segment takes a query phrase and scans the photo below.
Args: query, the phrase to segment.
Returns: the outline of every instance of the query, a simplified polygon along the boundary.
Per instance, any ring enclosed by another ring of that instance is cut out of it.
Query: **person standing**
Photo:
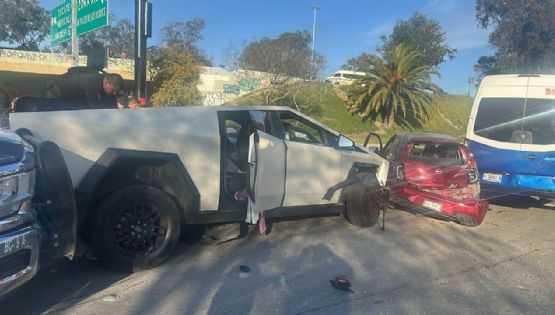
[[[118,74],[108,73],[96,68],[84,67],[72,67],[65,73],[53,79],[49,84],[46,94],[46,98],[76,102],[78,107],[86,109],[95,109],[118,108],[119,95],[123,87],[123,78]]]
[[[8,115],[10,107],[10,100],[8,95],[2,92],[0,92],[0,129],[9,128],[9,124]]]

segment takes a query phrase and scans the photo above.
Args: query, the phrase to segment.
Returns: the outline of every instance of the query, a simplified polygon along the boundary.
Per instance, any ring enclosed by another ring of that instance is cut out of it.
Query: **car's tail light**
[[[397,165],[395,169],[397,178],[402,180],[405,179],[404,165]]]
[[[467,174],[469,183],[474,183],[478,181],[479,179],[478,172],[475,170],[467,170]]]

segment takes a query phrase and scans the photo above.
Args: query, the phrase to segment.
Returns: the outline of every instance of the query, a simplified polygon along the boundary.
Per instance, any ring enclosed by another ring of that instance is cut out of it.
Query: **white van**
[[[365,72],[361,72],[345,70],[340,70],[336,72],[327,77],[325,80],[326,83],[330,83],[334,85],[349,85],[353,83],[355,81],[362,78],[366,77],[366,73]]]
[[[551,198],[555,197],[555,75],[497,75],[495,76],[486,76],[481,83],[474,101],[467,128],[466,140],[477,162],[483,191],[497,194],[519,194]]]

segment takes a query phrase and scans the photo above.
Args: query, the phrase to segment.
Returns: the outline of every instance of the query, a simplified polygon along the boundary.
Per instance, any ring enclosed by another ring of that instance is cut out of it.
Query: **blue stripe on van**
[[[472,140],[468,140],[470,149],[476,160],[482,184],[493,190],[497,187],[501,190],[513,187],[516,194],[522,190],[555,192],[555,167],[553,161],[545,158],[554,154],[554,152],[534,152],[515,150],[511,150],[495,148]],[[493,173],[503,175],[501,183],[495,183],[483,180],[484,173]],[[528,160],[523,157],[529,154],[533,154],[539,157],[535,160]]]

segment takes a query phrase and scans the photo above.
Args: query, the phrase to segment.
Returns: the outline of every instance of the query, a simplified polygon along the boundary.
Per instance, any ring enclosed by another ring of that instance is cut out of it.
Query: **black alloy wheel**
[[[128,186],[109,195],[98,207],[94,215],[92,233],[90,237],[92,247],[103,263],[115,269],[124,272],[134,272],[151,268],[157,266],[169,258],[179,239],[181,220],[180,214],[175,202],[169,195],[153,187],[147,186]]]

